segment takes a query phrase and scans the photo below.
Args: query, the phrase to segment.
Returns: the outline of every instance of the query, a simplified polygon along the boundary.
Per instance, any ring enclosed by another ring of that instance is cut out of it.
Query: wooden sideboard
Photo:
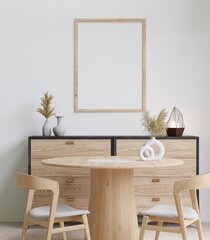
[[[125,157],[134,156],[138,156],[141,146],[150,138],[145,136],[73,136],[51,137],[32,136],[28,138],[29,152],[28,172],[31,174],[59,181],[60,189],[60,197],[59,202],[69,204],[76,208],[88,209],[88,204],[90,188],[90,170],[81,168],[59,168],[44,166],[40,161],[47,158],[70,156],[121,156]],[[181,137],[167,137],[157,138],[165,145],[165,156],[168,157],[181,159],[184,161],[184,165],[171,168],[140,170],[142,169],[135,170],[135,176],[134,180],[137,211],[148,208],[158,203],[174,203],[173,196],[173,185],[175,181],[198,174],[199,158],[199,137],[193,136],[185,136]],[[43,200],[47,200],[44,192],[37,192],[35,206],[41,205]],[[184,205],[189,205],[189,198],[186,194],[184,198]]]

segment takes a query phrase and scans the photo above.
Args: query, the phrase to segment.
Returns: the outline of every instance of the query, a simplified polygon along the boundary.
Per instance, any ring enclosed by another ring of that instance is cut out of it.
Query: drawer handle
[[[72,178],[68,179],[67,178],[66,183],[70,184],[73,183],[74,183],[74,179]]]
[[[67,141],[66,144],[69,145],[74,145],[74,141]]]
[[[160,179],[152,179],[153,184],[154,183],[156,183],[160,182]]]
[[[160,198],[152,198],[152,201],[155,202],[159,202],[160,200]]]
[[[74,197],[71,197],[66,199],[68,200],[66,201],[70,202],[74,202]]]

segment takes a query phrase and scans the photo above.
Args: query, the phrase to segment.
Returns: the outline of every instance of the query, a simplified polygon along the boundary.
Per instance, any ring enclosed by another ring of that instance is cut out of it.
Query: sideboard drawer
[[[134,174],[136,177],[139,176],[150,176],[169,177],[191,177],[195,175],[196,175],[196,158],[189,158],[191,159],[183,158],[178,158],[181,159],[183,162],[183,164],[179,166],[167,167],[160,168],[154,169],[136,169],[134,170]]]
[[[185,138],[184,140],[178,139],[180,140],[174,139],[159,139],[163,144],[165,148],[165,157],[178,158],[195,158],[196,156],[196,140],[192,139],[186,140]],[[142,146],[149,140],[146,139],[118,139],[117,142],[117,155],[120,156],[139,156],[139,151]]]
[[[111,150],[111,145],[110,140],[92,139],[59,139],[47,140],[49,139],[43,140],[35,139],[31,141],[31,158],[34,159],[40,159],[60,157],[75,156],[110,156]]]
[[[90,176],[90,169],[80,168],[72,168],[58,167],[48,166],[44,165],[41,163],[42,159],[38,159],[34,161],[33,162],[31,166],[31,174],[37,176],[50,178],[53,176],[60,176],[60,177],[64,176],[68,177],[77,176]]]
[[[110,156],[111,150],[111,145],[110,140],[104,139],[61,139],[54,139],[50,140],[46,139],[45,140],[33,139],[31,142],[31,174],[44,177],[55,176],[90,176],[90,170],[88,169],[76,168],[72,168],[52,167],[44,165],[40,162],[44,159],[49,158],[63,157],[72,156]]]
[[[61,177],[53,177],[54,180],[59,182],[60,194],[63,195],[67,194],[68,195],[85,195],[89,196],[90,192],[90,177],[81,177],[77,176],[75,177],[71,176],[67,177],[68,176],[65,176]]]
[[[135,194],[138,195],[151,195],[151,193],[155,195],[173,195],[173,188],[174,182],[175,182],[181,179],[182,178],[172,178],[164,177],[154,176],[152,177],[135,177],[134,180],[134,186]]]
[[[65,204],[70,205],[75,208],[82,209],[88,209],[89,199],[89,195],[65,195],[60,194],[58,202],[60,204]],[[33,207],[36,207],[45,205],[49,205],[51,200],[51,198],[49,195],[41,194],[36,194],[34,198],[34,203]]]
[[[165,157],[174,158],[180,159],[184,161],[183,165],[170,168],[167,167],[154,169],[140,169],[135,169],[135,176],[171,176],[175,177],[177,176],[190,177],[196,175],[196,162],[197,154],[196,149],[197,151],[196,144],[197,144],[196,139],[190,139],[186,140],[178,139],[161,139],[160,141],[162,142],[165,148]],[[147,139],[117,139],[117,156],[138,156],[140,160],[139,151],[142,146],[147,142]]]
[[[146,210],[152,207],[157,204],[175,204],[174,197],[173,195],[167,195],[169,196],[163,195],[154,195],[150,194],[152,195],[136,195],[135,198],[137,210],[138,214],[141,210]],[[189,196],[188,197],[187,195],[182,197],[184,207],[185,206],[191,206],[191,202]]]

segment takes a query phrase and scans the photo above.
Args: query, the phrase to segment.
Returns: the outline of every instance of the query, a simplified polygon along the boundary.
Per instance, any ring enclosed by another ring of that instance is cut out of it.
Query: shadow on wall
[[[27,141],[24,140],[15,145],[5,152],[3,150],[0,156],[1,164],[0,187],[0,222],[15,222],[22,221],[22,218],[25,206],[26,196],[26,191],[16,188],[14,182],[14,172],[18,171],[23,172],[27,172],[28,158]]]

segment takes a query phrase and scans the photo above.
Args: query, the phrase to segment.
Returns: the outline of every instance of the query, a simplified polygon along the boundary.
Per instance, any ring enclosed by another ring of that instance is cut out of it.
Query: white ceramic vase
[[[154,137],[153,137],[148,141],[147,141],[141,149],[140,148],[139,155],[142,160],[158,160],[162,159],[165,153],[165,149],[164,146],[161,141],[158,140]],[[154,149],[153,147],[155,147],[155,151]]]
[[[53,129],[53,132],[55,136],[63,136],[65,133],[65,128],[62,124],[62,120],[63,116],[56,116],[57,120],[57,127],[56,125]]]
[[[42,128],[42,132],[43,136],[50,136],[51,134],[51,127],[50,127],[48,118],[47,117]]]

